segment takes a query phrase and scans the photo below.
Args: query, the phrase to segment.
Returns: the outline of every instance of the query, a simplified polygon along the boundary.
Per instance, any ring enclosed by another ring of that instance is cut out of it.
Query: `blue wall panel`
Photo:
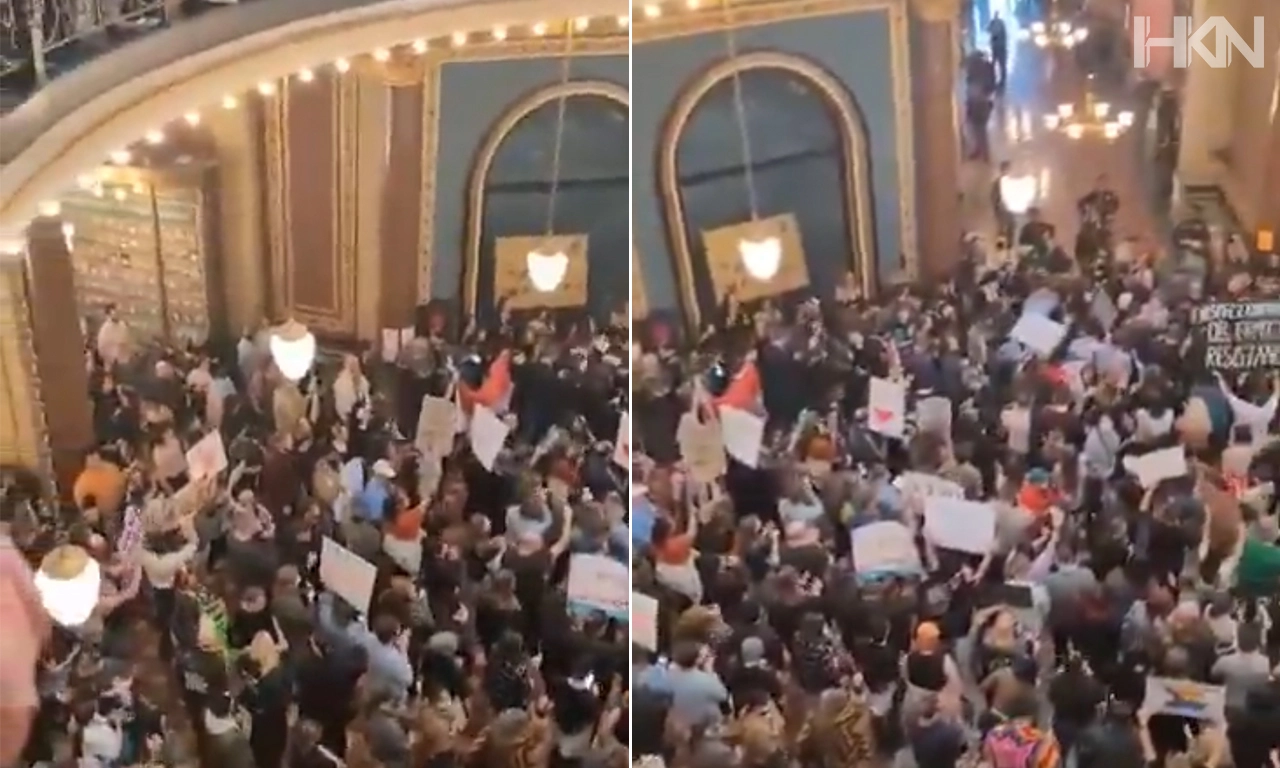
[[[861,112],[869,135],[871,175],[877,251],[881,275],[898,269],[901,248],[897,142],[891,67],[891,29],[888,11],[878,9],[827,17],[786,20],[736,31],[739,52],[772,51],[791,54],[819,65],[845,84]],[[634,47],[634,71],[641,74],[632,85],[633,157],[633,226],[650,309],[674,310],[680,307],[678,286],[658,189],[659,148],[670,112],[692,77],[726,57],[725,34],[718,32],[639,44]],[[752,137],[753,145],[766,143],[769,139]]]
[[[556,85],[561,80],[561,58],[546,58],[446,63],[440,74],[438,142],[435,168],[426,170],[436,176],[435,211],[423,213],[434,217],[434,233],[431,244],[431,292],[433,298],[459,298],[466,245],[467,211],[470,176],[478,152],[495,122],[521,98],[544,88]],[[570,77],[575,80],[604,80],[627,86],[629,58],[622,54],[582,56],[574,59]]]

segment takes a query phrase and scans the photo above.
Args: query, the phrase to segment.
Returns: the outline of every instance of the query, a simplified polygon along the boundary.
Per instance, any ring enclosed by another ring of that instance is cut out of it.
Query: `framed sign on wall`
[[[782,214],[762,219],[703,231],[702,235],[707,259],[708,270],[717,298],[722,299],[731,292],[738,301],[749,301],[772,297],[808,287],[809,279],[803,246],[795,217],[791,214]]]
[[[578,308],[587,305],[588,287],[588,237],[584,234],[572,235],[498,237],[495,242],[494,297],[505,299],[507,308],[517,310]]]

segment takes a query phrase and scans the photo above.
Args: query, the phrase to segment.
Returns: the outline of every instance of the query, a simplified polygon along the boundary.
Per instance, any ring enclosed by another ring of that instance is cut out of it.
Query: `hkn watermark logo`
[[[1223,68],[1231,65],[1233,49],[1239,52],[1252,67],[1261,69],[1264,65],[1264,21],[1262,16],[1253,17],[1253,36],[1252,47],[1246,45],[1246,41],[1223,16],[1210,17],[1197,29],[1191,30],[1191,16],[1173,16],[1173,38],[1151,38],[1151,16],[1135,16],[1133,22],[1134,68],[1145,68],[1151,64],[1151,52],[1153,48],[1173,48],[1173,68],[1187,68],[1193,51],[1212,68]],[[1212,34],[1214,43],[1213,51],[1205,44]]]

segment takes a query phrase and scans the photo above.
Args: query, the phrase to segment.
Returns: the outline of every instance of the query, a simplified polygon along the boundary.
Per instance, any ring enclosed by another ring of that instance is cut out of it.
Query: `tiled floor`
[[[993,117],[991,129],[994,164],[967,162],[962,170],[965,221],[970,231],[995,232],[989,195],[997,164],[1004,159],[1013,163],[1015,173],[1034,174],[1040,182],[1039,206],[1058,229],[1060,242],[1072,244],[1077,227],[1076,201],[1091,189],[1098,175],[1106,172],[1123,205],[1114,231],[1117,238],[1133,236],[1155,245],[1163,228],[1152,203],[1152,166],[1144,147],[1147,110],[1137,97],[1125,60],[1091,78],[1076,52],[1037,48],[1030,40],[1020,40],[1018,32],[1042,16],[1037,12],[1015,12],[1015,0],[976,0],[968,42],[985,48],[988,14],[998,12],[1008,26],[1010,42],[1009,83]],[[1087,86],[1116,110],[1127,109],[1135,112],[1135,125],[1112,143],[1100,138],[1071,139],[1046,127],[1043,118],[1061,103],[1072,102],[1079,107]]]

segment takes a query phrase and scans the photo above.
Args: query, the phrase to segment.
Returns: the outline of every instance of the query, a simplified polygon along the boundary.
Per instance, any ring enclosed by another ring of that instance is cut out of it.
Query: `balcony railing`
[[[233,3],[237,0],[32,0],[0,0],[0,113],[11,110],[50,80],[106,52],[147,34],[218,5]]]

